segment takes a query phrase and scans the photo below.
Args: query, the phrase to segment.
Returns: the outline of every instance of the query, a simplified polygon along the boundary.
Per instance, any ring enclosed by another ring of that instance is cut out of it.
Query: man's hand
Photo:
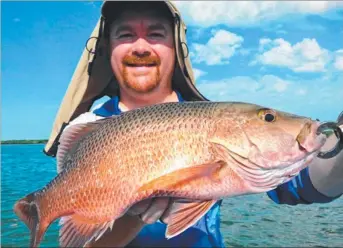
[[[313,162],[309,167],[309,174],[312,182],[315,188],[320,192],[325,195],[329,197],[335,197],[340,196],[343,192],[343,151],[340,151],[335,157],[328,159],[324,159],[316,158]],[[332,148],[336,145],[337,141],[336,135],[331,135],[328,139],[322,150],[326,151]],[[338,116],[337,122],[342,130],[343,132],[343,112]]]
[[[126,245],[138,234],[142,227],[146,224],[152,224],[159,220],[167,224],[169,214],[172,210],[177,204],[169,198],[157,198],[155,199],[148,199],[140,202],[131,207],[123,216],[116,220],[114,224],[113,229],[107,232],[98,240],[94,241],[87,245],[87,247],[122,247]],[[127,228],[123,228],[124,225]]]
[[[154,223],[159,220],[166,224],[168,223],[168,219],[169,215],[173,208],[174,201],[170,198],[156,198],[154,199],[148,199],[138,203],[132,207],[128,210],[127,214],[134,216],[139,216],[144,223],[150,224]]]

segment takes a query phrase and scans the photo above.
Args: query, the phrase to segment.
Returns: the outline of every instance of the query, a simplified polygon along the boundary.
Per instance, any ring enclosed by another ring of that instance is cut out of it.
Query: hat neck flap
[[[101,16],[87,41],[84,49],[73,75],[56,116],[49,139],[44,148],[43,152],[49,156],[56,156],[60,134],[68,123],[83,113],[89,111],[95,101],[105,96],[112,97],[118,95],[119,91],[118,83],[114,76],[110,63],[108,52],[108,42],[105,38],[104,33],[105,18]],[[186,38],[187,29],[181,18],[180,14],[175,5],[168,1],[164,1],[174,17],[174,35],[177,60],[173,78],[173,88],[179,92],[186,101],[202,101],[207,100],[196,88],[193,73],[192,66],[190,61]],[[103,4],[103,9],[107,2],[106,0]]]

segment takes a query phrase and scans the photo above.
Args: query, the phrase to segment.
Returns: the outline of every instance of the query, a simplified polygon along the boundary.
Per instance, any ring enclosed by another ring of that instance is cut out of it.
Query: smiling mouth
[[[153,67],[158,65],[155,63],[124,63],[126,66],[131,67]]]

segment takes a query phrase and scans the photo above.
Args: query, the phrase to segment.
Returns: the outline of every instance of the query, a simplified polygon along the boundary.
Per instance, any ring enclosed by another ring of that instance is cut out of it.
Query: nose
[[[138,38],[133,46],[132,50],[132,54],[138,57],[147,57],[151,55],[151,49],[149,44],[145,39],[139,38],[139,40]]]

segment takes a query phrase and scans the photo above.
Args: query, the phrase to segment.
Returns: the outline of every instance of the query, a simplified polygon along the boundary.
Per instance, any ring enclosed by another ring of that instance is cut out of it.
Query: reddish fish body
[[[177,235],[193,224],[209,210],[216,200],[239,195],[266,192],[289,180],[308,164],[315,157],[325,140],[323,135],[315,135],[319,122],[247,103],[188,102],[161,104],[130,111],[118,116],[108,118],[93,123],[76,125],[68,128],[61,137],[58,158],[59,174],[45,187],[18,201],[15,206],[16,213],[32,229],[32,238],[31,245],[38,245],[47,228],[54,220],[63,217],[60,243],[64,246],[84,246],[98,238],[120,217],[134,204],[148,198],[165,196],[197,200],[197,202],[185,204],[184,208],[173,213],[165,235],[170,238]]]

